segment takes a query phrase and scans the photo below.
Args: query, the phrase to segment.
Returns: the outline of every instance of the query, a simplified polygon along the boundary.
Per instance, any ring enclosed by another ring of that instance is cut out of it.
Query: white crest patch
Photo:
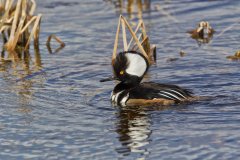
[[[143,75],[145,72],[147,68],[147,63],[145,59],[139,55],[138,54],[126,53],[126,56],[128,60],[129,64],[128,68],[126,70],[127,73],[131,75],[135,75],[139,77],[143,76]]]

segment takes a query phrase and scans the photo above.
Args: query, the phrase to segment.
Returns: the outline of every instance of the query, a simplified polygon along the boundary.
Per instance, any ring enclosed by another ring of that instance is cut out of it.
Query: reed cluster
[[[121,15],[120,15],[118,23],[118,25],[116,33],[115,40],[112,57],[112,62],[116,59],[119,42],[120,30],[122,30],[122,34],[123,50],[126,51],[132,50],[137,51],[140,53],[148,60],[149,64],[154,64],[156,60],[156,46],[151,44],[150,43],[148,35],[147,35],[145,26],[143,21],[141,19],[139,22],[135,30],[136,31],[134,31],[126,19],[126,18]],[[128,41],[127,35],[127,30],[129,31],[131,39]]]
[[[0,31],[2,35],[4,42],[5,49],[10,52],[15,51],[18,46],[28,51],[29,47],[32,37],[34,41],[34,45],[38,45],[41,19],[42,15],[41,14],[35,15],[34,14],[36,8],[36,4],[35,0],[0,0]]]

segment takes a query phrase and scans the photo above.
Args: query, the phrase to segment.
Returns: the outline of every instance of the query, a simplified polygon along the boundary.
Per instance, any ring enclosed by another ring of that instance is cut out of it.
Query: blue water
[[[135,3],[131,12],[127,7],[128,3],[125,0],[122,9],[115,1],[87,0],[75,1],[51,0],[53,1],[38,1],[37,12],[43,14],[40,39],[40,55],[31,50],[31,59],[28,65],[25,61],[15,62],[1,61],[0,66],[0,151],[0,159],[110,159],[184,159],[238,159],[240,142],[240,104],[239,61],[231,61],[225,58],[239,50],[240,33],[240,1],[221,0],[207,1],[185,0],[180,2],[176,0],[168,1],[152,0],[150,6],[143,6],[142,13]],[[162,83],[176,84],[190,89],[198,96],[210,96],[211,100],[205,100],[194,103],[177,105],[165,107],[147,107],[121,108],[112,106],[110,102],[110,93],[114,86],[114,82],[99,83],[99,80],[112,74],[110,62],[118,19],[120,13],[127,17],[132,25],[136,25],[140,17],[144,20],[151,42],[157,45],[157,63],[150,68],[147,80]],[[194,29],[201,20],[207,20],[216,31],[211,41],[206,44],[198,44],[186,31]],[[52,49],[54,53],[50,54],[45,44],[48,36],[53,32],[67,44],[63,49],[55,53],[59,44],[52,40]],[[180,57],[179,51],[184,51],[186,56]]]

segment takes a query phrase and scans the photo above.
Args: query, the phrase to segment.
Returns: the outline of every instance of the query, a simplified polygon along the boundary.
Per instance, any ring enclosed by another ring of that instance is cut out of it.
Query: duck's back
[[[118,90],[120,91],[114,90],[117,92],[113,92],[113,96],[112,100],[116,102],[119,105],[133,106],[138,105],[147,105],[158,104],[167,105],[185,101],[193,97],[191,92],[187,89],[181,88],[175,85],[164,84],[160,84],[152,82],[145,82],[134,86],[128,87],[124,86],[124,84],[118,84],[120,85],[115,88],[124,88],[124,90]]]
[[[152,82],[143,82],[145,83],[140,83],[139,85],[135,87],[130,90],[129,98],[136,99],[152,99],[161,98],[171,100],[182,101],[180,100],[186,99],[190,97],[192,97],[192,95],[191,91],[188,90],[175,85],[164,84],[160,84]]]

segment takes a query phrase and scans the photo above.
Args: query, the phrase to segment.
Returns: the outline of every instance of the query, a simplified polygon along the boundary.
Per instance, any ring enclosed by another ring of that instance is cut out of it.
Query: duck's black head
[[[113,63],[113,70],[115,79],[127,84],[139,84],[143,78],[149,67],[149,64],[146,58],[141,54],[135,51],[127,51],[123,52],[120,52],[117,56]]]

